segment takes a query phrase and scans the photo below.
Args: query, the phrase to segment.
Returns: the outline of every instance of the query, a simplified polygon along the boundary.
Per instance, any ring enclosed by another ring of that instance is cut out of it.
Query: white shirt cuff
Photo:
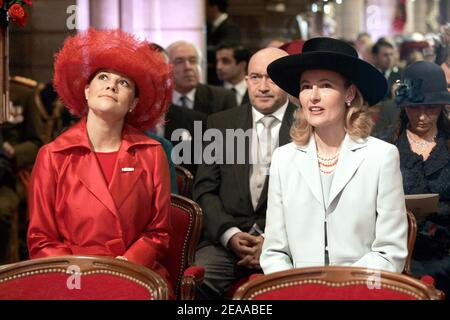
[[[235,227],[232,227],[227,230],[221,235],[220,240],[221,244],[226,248],[229,241],[236,233],[242,232],[239,228]]]

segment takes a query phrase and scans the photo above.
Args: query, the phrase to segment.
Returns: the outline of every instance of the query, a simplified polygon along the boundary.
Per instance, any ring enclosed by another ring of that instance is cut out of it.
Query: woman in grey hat
[[[260,264],[265,274],[300,267],[328,265],[356,266],[398,272],[402,272],[407,254],[407,219],[397,147],[370,136],[372,123],[368,108],[384,98],[388,85],[382,74],[373,66],[358,58],[356,51],[345,42],[329,38],[315,38],[305,42],[302,53],[281,58],[269,65],[268,72],[272,80],[291,95],[299,97],[301,108],[297,111],[291,133],[293,142],[277,149],[273,154],[270,172],[265,238]]]

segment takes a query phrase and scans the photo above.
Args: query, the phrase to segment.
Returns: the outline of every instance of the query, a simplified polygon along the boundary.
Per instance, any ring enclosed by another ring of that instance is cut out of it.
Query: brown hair
[[[445,109],[445,105],[443,105],[440,115],[437,122],[437,126],[438,132],[443,132],[446,140],[448,149],[450,150],[450,121],[447,116],[447,110]],[[393,144],[397,144],[400,136],[407,128],[409,123],[409,119],[406,113],[405,107],[402,107],[398,117],[398,120],[394,135],[391,140]]]

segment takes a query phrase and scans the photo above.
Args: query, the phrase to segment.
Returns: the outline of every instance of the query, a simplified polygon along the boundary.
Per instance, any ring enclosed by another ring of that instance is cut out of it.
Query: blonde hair
[[[373,125],[373,122],[368,103],[364,99],[360,91],[356,87],[356,92],[355,97],[346,111],[345,127],[349,136],[356,140],[360,138],[367,138],[371,133]],[[307,121],[303,111],[303,107],[301,107],[294,113],[294,121],[290,131],[290,136],[297,145],[307,145],[314,130],[314,128]]]

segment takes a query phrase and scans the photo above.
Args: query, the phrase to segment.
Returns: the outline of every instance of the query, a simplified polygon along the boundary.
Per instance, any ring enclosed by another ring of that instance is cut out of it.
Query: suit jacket
[[[172,151],[183,160],[180,162],[175,162],[178,157],[172,157],[172,161],[177,165],[181,165],[189,170],[194,176],[198,167],[194,162],[194,155],[196,151],[194,147],[194,143],[197,135],[200,135],[200,142],[204,130],[206,127],[206,122],[207,116],[205,113],[172,104],[171,104],[168,112],[166,115],[166,119],[164,135],[167,140],[171,141],[174,147]],[[183,129],[187,131],[192,139],[189,141],[181,141],[174,137],[172,141],[172,133],[178,129]],[[190,148],[191,154],[188,161],[184,161],[184,157],[184,151],[183,147]],[[196,131],[194,126],[196,121],[201,125],[199,130]],[[180,145],[181,142],[184,145]],[[179,152],[178,150],[183,150]],[[201,145],[200,150],[201,152]]]
[[[241,105],[249,104],[250,102],[248,93],[248,89],[243,97],[240,105],[243,106]]]
[[[392,88],[396,81],[401,79],[401,76],[402,70],[397,67],[394,67],[389,75],[388,79],[387,77],[388,86],[388,90],[384,99],[384,100],[393,98],[392,92]]]
[[[196,88],[195,98],[194,103],[193,110],[201,112],[207,115],[217,112],[233,108],[237,106],[235,97],[234,93],[229,90],[217,86],[201,84],[198,84]]]
[[[208,82],[209,84],[220,85],[222,82],[218,79],[216,71],[216,58],[215,56],[218,45],[224,43],[228,43],[237,44],[241,43],[241,34],[240,29],[230,18],[226,18],[216,29],[212,29],[210,24],[207,25],[207,62],[208,60],[207,72]]]
[[[129,260],[151,268],[167,278],[167,272],[160,263],[168,249],[171,229],[169,212],[170,200],[170,177],[167,159],[160,144],[130,126],[125,125],[114,171],[111,182],[107,185],[95,155],[91,149],[87,134],[85,118],[52,142],[42,147],[38,155],[32,174],[29,191],[30,226],[28,232],[28,246],[31,258],[77,254],[116,256],[125,256]],[[122,168],[133,168],[135,171],[123,171]]]
[[[341,148],[339,161],[335,170],[328,201],[324,203],[314,136],[306,147],[291,143],[276,150],[273,156],[270,171],[267,217],[263,249],[260,261],[264,274],[294,268],[325,265],[325,238],[327,238],[330,265],[360,266],[397,272],[402,272],[407,254],[407,221],[405,203],[399,163],[399,154],[396,147],[373,137],[356,141],[346,135]]]
[[[207,46],[217,46],[222,43],[241,43],[241,35],[239,26],[234,23],[230,18],[226,18],[216,29],[212,29],[210,25],[207,26]]]
[[[212,243],[219,243],[220,236],[228,229],[232,227],[237,227],[244,231],[249,231],[255,221],[262,230],[265,224],[266,200],[268,183],[267,178],[256,209],[252,207],[249,181],[251,166],[249,162],[249,143],[247,139],[245,147],[245,164],[203,164],[199,166],[195,180],[193,193],[194,199],[202,207],[204,214],[204,237]],[[241,129],[245,131],[252,128],[252,109],[250,105],[246,105],[212,115],[208,119],[208,128],[216,128],[225,136],[226,129]],[[293,113],[296,107],[289,103],[280,128],[279,137],[279,145],[284,145],[290,141],[289,132],[293,117]],[[231,151],[225,149],[227,143],[224,138],[224,156]],[[234,154],[239,156],[236,144]]]
[[[179,141],[172,141],[172,134],[175,130],[179,129],[183,129],[187,130],[192,137],[194,137],[194,121],[200,121],[206,125],[207,115],[202,112],[190,109],[173,104],[171,104],[168,111],[165,116],[164,137],[175,145]]]

